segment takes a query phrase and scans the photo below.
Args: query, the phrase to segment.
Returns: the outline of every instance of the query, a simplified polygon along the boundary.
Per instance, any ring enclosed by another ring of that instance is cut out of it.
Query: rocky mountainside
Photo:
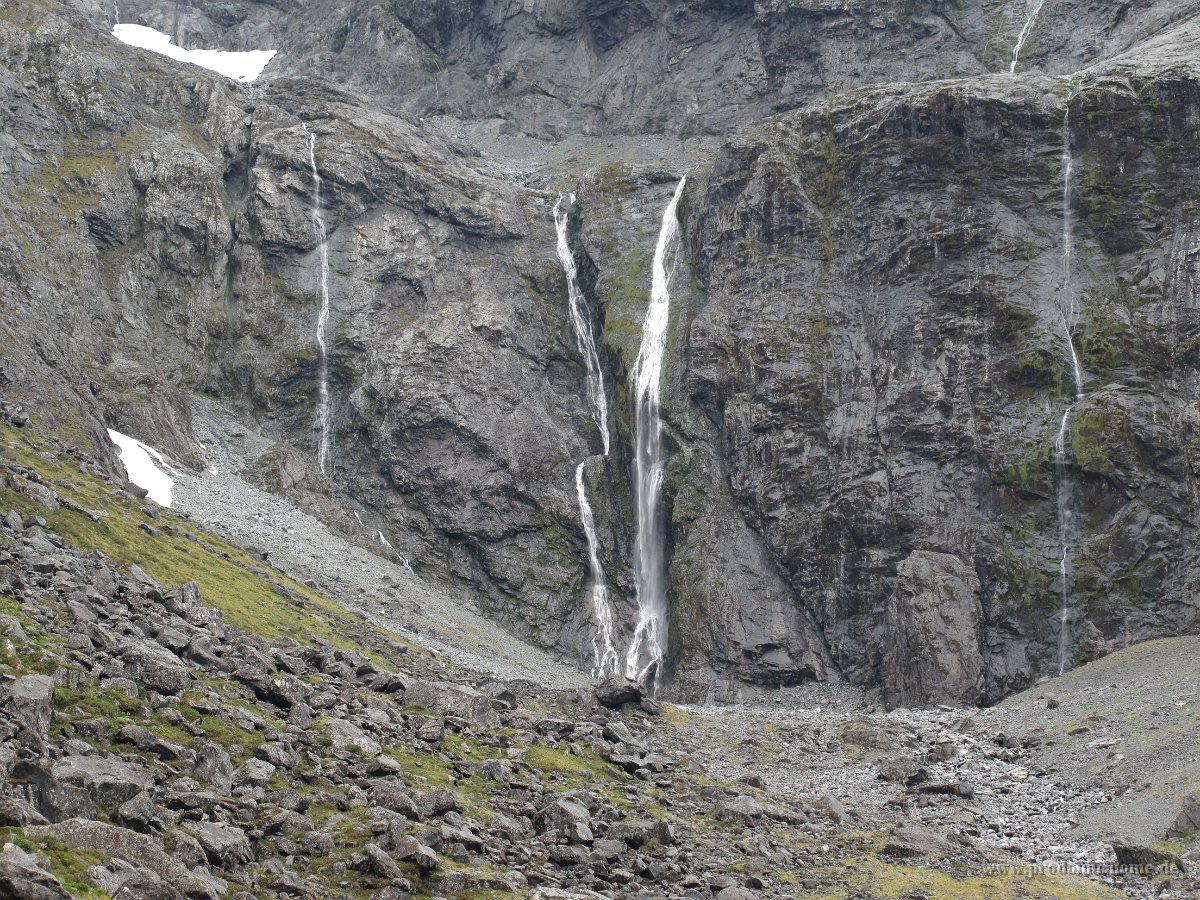
[[[200,474],[214,464],[213,407],[262,438],[238,474],[301,505],[365,547],[393,546],[420,576],[586,671],[596,631],[574,467],[601,452],[569,313],[551,210],[561,191],[574,192],[569,231],[614,411],[612,453],[585,468],[622,649],[636,622],[630,375],[638,350],[661,211],[687,170],[663,377],[670,620],[666,692],[678,698],[729,698],[841,675],[892,705],[990,702],[1133,642],[1196,631],[1197,256],[1200,3],[778,1],[554,0],[322,5],[8,0],[0,10],[1,390],[39,429],[86,450],[117,475],[103,426],[135,435]],[[106,33],[115,21],[159,27],[187,47],[279,50],[261,79],[248,86],[120,44]],[[331,421],[327,471],[317,465],[323,382]]]
[[[104,476],[101,463],[75,448],[6,425],[0,441],[0,795],[0,894],[20,900],[126,900],[455,897],[462,900],[644,898],[867,897],[1181,897],[1194,895],[1196,849],[1183,844],[1200,820],[1196,796],[1179,803],[1163,791],[1195,772],[1179,760],[1195,725],[1195,638],[1139,647],[1069,674],[1047,694],[1032,691],[973,718],[959,711],[881,713],[853,690],[784,695],[753,707],[681,708],[649,701],[638,684],[617,678],[592,689],[556,689],[472,671],[347,611],[318,589],[172,511],[162,510]],[[1033,864],[1086,867],[1070,874],[1027,870]],[[1118,873],[1113,860],[1143,867]]]

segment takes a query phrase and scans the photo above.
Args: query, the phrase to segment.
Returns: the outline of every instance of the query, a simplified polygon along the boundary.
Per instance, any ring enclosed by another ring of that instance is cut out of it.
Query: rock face
[[[634,624],[628,380],[648,299],[649,261],[665,201],[682,171],[696,166],[684,195],[664,381],[671,608],[668,691],[687,698],[736,698],[740,692],[840,674],[898,704],[987,701],[1135,640],[1197,629],[1195,528],[1197,152],[1197,7],[1186,0],[1155,0],[1136,9],[1085,0],[1048,4],[1008,75],[1024,4],[705,0],[494,0],[286,5],[198,0],[168,12],[143,0],[120,4],[120,18],[168,30],[184,46],[279,49],[263,80],[248,88],[114,42],[110,4],[29,0],[0,20],[0,202],[21,214],[0,220],[0,293],[13,315],[0,320],[0,384],[17,425],[38,409],[43,425],[101,449],[118,475],[102,426],[134,434],[190,466],[206,463],[193,418],[199,393],[271,436],[243,473],[471,599],[503,625],[588,667],[594,628],[573,467],[601,450],[573,337],[550,211],[560,189],[575,190],[570,239],[598,333],[613,413],[613,452],[585,468],[623,649]],[[328,477],[314,466],[321,258],[329,259],[328,375],[333,429]],[[189,688],[170,647],[133,640],[123,656],[131,676],[169,697]],[[1054,441],[1072,387],[1064,308],[1085,381],[1068,422],[1064,467],[1054,468]],[[1060,496],[1071,497],[1067,579],[1061,578]],[[320,174],[325,253],[313,223],[314,163]]]

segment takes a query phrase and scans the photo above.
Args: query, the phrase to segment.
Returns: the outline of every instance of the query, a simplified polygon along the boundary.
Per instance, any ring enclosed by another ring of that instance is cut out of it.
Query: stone
[[[1183,861],[1174,854],[1147,846],[1128,843],[1116,838],[1111,844],[1118,866],[1142,869],[1157,869],[1167,873],[1172,869],[1182,872],[1186,871]]]
[[[493,709],[490,697],[472,688],[448,682],[419,679],[412,682],[405,693],[405,703],[412,706],[422,707],[443,716],[451,716],[484,725],[494,726],[499,724],[499,718]]]
[[[951,842],[943,836],[934,832],[916,827],[903,827],[897,829],[890,835],[881,852],[886,855],[901,857],[912,857],[917,856],[940,857],[952,848]]]
[[[1183,799],[1179,812],[1166,833],[1169,838],[1184,837],[1200,830],[1200,794],[1193,794]]]
[[[714,809],[714,815],[718,820],[733,822],[746,826],[750,826],[760,819],[763,813],[762,808],[755,798],[745,795],[719,800]]]
[[[369,756],[378,755],[382,749],[381,744],[357,726],[342,719],[335,719],[328,723],[329,732],[333,742],[333,746],[341,750],[355,747],[363,754]]]
[[[436,853],[431,849],[410,836],[404,836],[397,842],[394,852],[397,859],[411,862],[423,871],[430,871],[440,867],[440,861]]]
[[[212,784],[213,788],[222,794],[227,795],[231,792],[233,783],[233,764],[227,752],[217,744],[207,742],[197,753],[194,769],[196,775]]]
[[[131,799],[139,793],[154,787],[154,779],[148,770],[142,766],[114,759],[94,756],[67,756],[55,763],[51,769],[52,776],[59,783],[84,789],[99,807],[115,807]]]
[[[898,566],[896,586],[887,603],[884,628],[884,698],[889,706],[915,706],[976,700],[983,691],[983,661],[981,641],[983,616],[978,575],[955,555],[914,549]]]
[[[10,843],[0,849],[0,895],[11,900],[71,900],[72,895],[66,890],[54,875],[44,869],[38,859]]]
[[[194,876],[178,862],[165,853],[160,843],[151,837],[100,822],[72,819],[60,823],[27,828],[26,833],[30,838],[49,837],[80,849],[99,853],[109,858],[123,860],[137,868],[152,872],[165,882],[187,894],[197,893],[201,896],[211,896],[205,881]]]
[[[191,822],[184,825],[185,830],[193,836],[204,850],[209,862],[216,866],[224,868],[234,868],[253,861],[254,855],[248,838],[243,830],[235,826],[214,822]]]
[[[368,873],[384,879],[393,880],[403,878],[403,873],[397,863],[380,848],[368,842],[363,848],[364,858],[363,869]]]
[[[264,760],[253,758],[246,761],[234,774],[234,782],[240,784],[247,784],[260,786],[265,785],[269,782],[276,770],[276,766]]]
[[[26,675],[13,682],[8,689],[3,700],[3,706],[23,730],[39,740],[43,740],[47,736],[53,715],[53,704],[54,684],[53,679],[45,675]]]
[[[33,805],[21,799],[12,797],[0,797],[0,826],[17,827],[23,827],[29,825],[41,825],[48,824],[48,820],[38,812]]]
[[[593,690],[597,701],[603,706],[612,709],[618,709],[624,706],[641,702],[646,696],[646,692],[643,686],[637,682],[619,675],[613,675],[596,685]]]
[[[146,689],[157,691],[168,696],[180,694],[189,688],[193,681],[190,669],[172,653],[156,643],[148,641],[139,641],[125,647],[122,654],[130,678]]]

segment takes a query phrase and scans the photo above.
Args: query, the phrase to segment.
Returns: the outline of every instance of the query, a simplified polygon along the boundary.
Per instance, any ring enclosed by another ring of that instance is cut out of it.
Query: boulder
[[[213,895],[205,881],[194,876],[177,861],[166,854],[160,842],[151,837],[100,822],[71,819],[60,823],[26,828],[26,835],[32,838],[43,837],[51,838],[81,849],[98,853],[110,858],[124,860],[139,869],[147,870],[190,896],[207,897]]]
[[[436,869],[440,866],[440,860],[434,851],[411,836],[404,836],[397,842],[394,854],[396,858],[413,863],[423,871],[430,871]]]
[[[190,669],[173,654],[159,644],[149,641],[137,641],[126,646],[122,652],[129,677],[143,687],[170,696],[179,694],[188,689],[193,680]]]
[[[47,736],[53,715],[53,704],[54,684],[53,679],[45,675],[28,675],[17,679],[8,689],[3,705],[6,710],[21,727],[23,731],[42,741]]]
[[[422,707],[443,716],[451,716],[484,725],[495,726],[499,724],[499,717],[493,709],[490,697],[472,688],[448,682],[419,679],[412,682],[405,693],[405,701],[407,705]]]
[[[763,811],[761,805],[752,797],[744,795],[718,801],[714,810],[714,815],[718,820],[734,822],[749,826],[761,818]]]
[[[45,869],[37,857],[27,853],[12,844],[5,844],[0,854],[0,896],[10,900],[71,900],[72,895],[66,891],[57,878]]]
[[[1200,794],[1192,794],[1184,799],[1179,812],[1167,832],[1167,837],[1182,837],[1200,830]]]
[[[254,855],[248,838],[243,830],[235,826],[214,822],[195,822],[186,824],[185,829],[199,842],[211,864],[223,868],[233,868],[253,861]]]
[[[952,846],[950,841],[942,835],[918,827],[905,827],[896,829],[889,838],[881,852],[886,855],[903,857],[920,856],[938,857],[944,855]]]
[[[593,689],[596,699],[601,705],[611,709],[617,709],[630,704],[640,703],[646,696],[645,688],[637,682],[620,675],[614,675],[596,685]]]
[[[150,772],[142,766],[115,759],[95,756],[67,756],[55,763],[50,773],[58,783],[84,789],[98,806],[107,807],[118,806],[141,792],[154,787],[154,779]]]
[[[340,750],[344,750],[350,747],[356,747],[365,755],[374,756],[380,753],[382,749],[381,744],[356,725],[342,719],[335,719],[329,722],[328,728],[334,747]]]
[[[29,825],[39,825],[48,824],[48,820],[38,812],[36,808],[26,801],[17,798],[5,797],[0,797],[0,826],[21,827]]]
[[[1111,844],[1118,866],[1136,868],[1143,871],[1150,869],[1159,869],[1165,873],[1173,869],[1183,872],[1185,868],[1181,859],[1174,854],[1147,846],[1127,843],[1117,838]]]
[[[983,614],[977,573],[956,556],[917,549],[898,565],[895,588],[888,599],[882,632],[884,636],[882,677],[884,698],[889,707],[978,702],[983,688],[983,659],[981,644]]]
[[[227,752],[217,744],[208,743],[198,751],[194,769],[197,776],[208,781],[218,792],[227,795],[231,792],[233,781],[233,764]]]

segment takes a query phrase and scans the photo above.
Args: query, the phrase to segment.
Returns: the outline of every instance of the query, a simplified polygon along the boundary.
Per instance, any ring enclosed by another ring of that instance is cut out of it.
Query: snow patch
[[[149,498],[161,506],[169,507],[172,501],[173,471],[158,451],[124,434],[108,429],[109,439],[118,447],[120,458],[128,474],[130,482],[146,490]]]
[[[203,50],[189,50],[176,46],[169,35],[148,27],[134,24],[115,24],[111,33],[123,43],[158,53],[178,61],[194,64],[242,82],[251,82],[256,80],[277,51],[271,50],[241,51]]]

